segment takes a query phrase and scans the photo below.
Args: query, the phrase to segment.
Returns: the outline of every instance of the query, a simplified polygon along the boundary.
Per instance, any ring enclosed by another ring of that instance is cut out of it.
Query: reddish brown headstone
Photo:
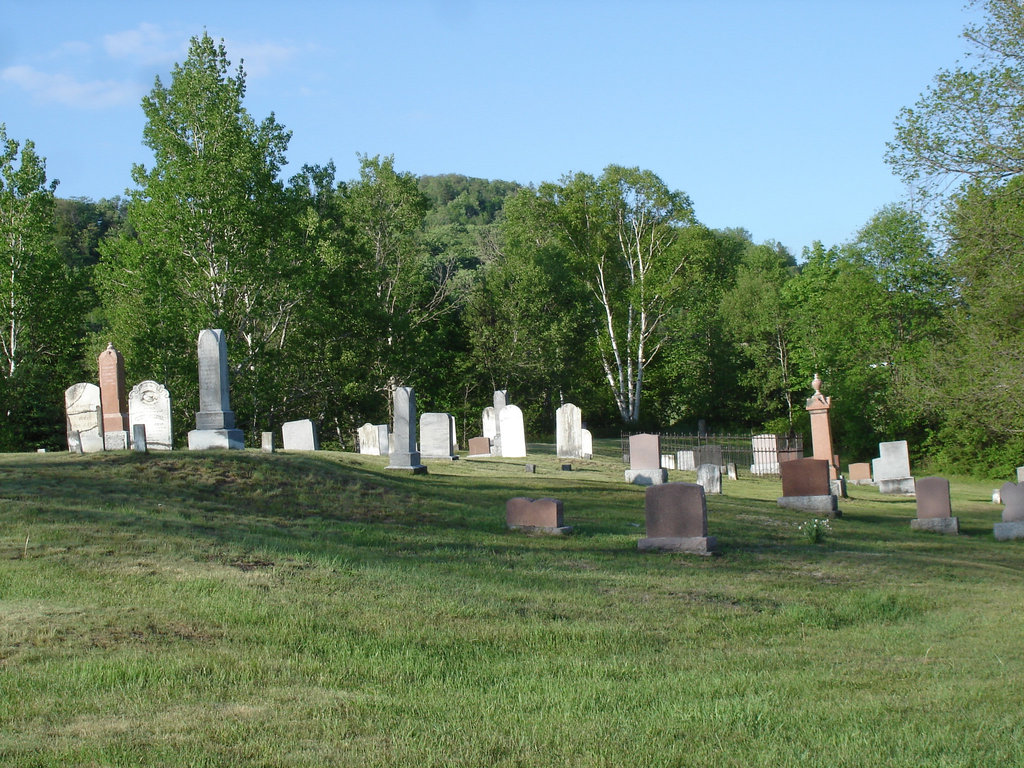
[[[690,483],[676,482],[648,487],[645,494],[645,509],[646,531],[648,538],[666,538],[670,537],[687,538],[707,536],[707,516],[705,491],[702,485]]]
[[[123,356],[113,346],[111,342],[98,358],[98,367],[101,405],[104,433],[129,430],[128,406]]]
[[[630,435],[629,441],[630,451],[630,469],[634,470],[657,469],[661,468],[661,453],[660,436],[653,434]]]
[[[811,496],[822,496],[831,494],[830,479],[830,462],[824,459],[804,458],[781,463],[780,468],[782,483],[782,497]]]
[[[950,487],[948,479],[940,477],[927,477],[916,479],[917,518],[922,519],[947,518],[951,517]]]
[[[510,528],[520,528],[542,530],[553,532],[562,532],[568,530],[563,524],[563,504],[561,500],[549,498],[535,499],[524,497],[517,497],[507,500],[506,505],[506,525]]]
[[[490,455],[491,447],[491,440],[487,437],[475,437],[469,439],[469,456],[477,456]]]
[[[848,472],[848,478],[851,483],[858,484],[867,482],[870,483],[871,479],[871,464],[866,463],[854,463],[849,465]]]

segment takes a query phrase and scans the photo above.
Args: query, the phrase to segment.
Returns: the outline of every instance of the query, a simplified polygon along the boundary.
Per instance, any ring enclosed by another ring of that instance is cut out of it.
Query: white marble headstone
[[[104,443],[100,397],[100,389],[97,385],[89,383],[77,383],[65,390],[65,397],[67,434],[69,438],[69,450],[73,449],[72,432],[78,432],[78,443],[83,453],[100,452],[104,450]]]
[[[128,396],[128,409],[130,428],[134,431],[135,425],[145,425],[147,450],[172,450],[173,446],[172,415],[169,391],[163,385],[151,380],[145,380],[134,386]]]

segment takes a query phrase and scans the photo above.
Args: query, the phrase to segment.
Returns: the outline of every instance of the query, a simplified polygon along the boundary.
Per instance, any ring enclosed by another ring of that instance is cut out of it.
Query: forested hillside
[[[208,34],[193,38],[187,57],[142,100],[151,164],[133,169],[134,187],[125,200],[62,199],[34,142],[9,138],[0,123],[0,237],[4,259],[0,450],[63,447],[63,388],[95,377],[96,356],[110,341],[124,354],[129,382],[157,379],[171,391],[176,430],[182,435],[191,427],[198,401],[195,344],[201,328],[224,328],[231,360],[232,404],[249,440],[291,418],[314,418],[325,441],[351,449],[356,426],[389,419],[389,391],[396,383],[416,388],[420,410],[456,413],[460,438],[479,433],[479,415],[495,388],[508,389],[534,435],[552,432],[555,407],[568,400],[581,406],[590,429],[691,429],[703,418],[711,430],[805,432],[810,380],[818,372],[833,400],[833,429],[844,460],[869,459],[880,440],[905,439],[937,469],[1004,475],[1024,458],[1024,78],[1024,14],[1012,0],[987,0],[985,23],[964,32],[978,46],[973,68],[941,71],[916,104],[900,113],[886,158],[916,193],[905,202],[884,201],[849,243],[811,245],[798,255],[771,241],[757,243],[741,228],[714,231],[698,221],[688,194],[668,187],[653,170],[610,165],[599,175],[577,172],[534,185],[453,175],[415,177],[388,156],[361,156],[358,178],[340,180],[330,161],[282,178],[291,133],[272,116],[259,120],[245,109],[245,74]]]

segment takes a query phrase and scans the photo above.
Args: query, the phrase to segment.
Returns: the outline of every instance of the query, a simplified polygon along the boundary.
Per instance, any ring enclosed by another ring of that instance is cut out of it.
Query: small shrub
[[[830,522],[826,519],[813,519],[799,524],[798,529],[808,543],[813,544],[817,544],[824,540],[827,534],[831,532]]]

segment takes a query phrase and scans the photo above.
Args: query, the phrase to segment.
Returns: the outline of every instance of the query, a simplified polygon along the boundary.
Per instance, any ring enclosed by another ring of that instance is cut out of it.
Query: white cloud
[[[103,39],[103,47],[108,56],[117,59],[127,59],[142,65],[149,65],[169,63],[182,56],[186,49],[179,36],[170,34],[164,31],[156,24],[142,23],[134,29],[105,35]]]
[[[137,102],[142,94],[142,90],[137,83],[109,80],[81,82],[68,75],[62,74],[49,74],[25,65],[17,65],[0,70],[0,80],[13,84],[32,94],[35,99],[44,103],[54,103],[76,108],[99,109]]]

